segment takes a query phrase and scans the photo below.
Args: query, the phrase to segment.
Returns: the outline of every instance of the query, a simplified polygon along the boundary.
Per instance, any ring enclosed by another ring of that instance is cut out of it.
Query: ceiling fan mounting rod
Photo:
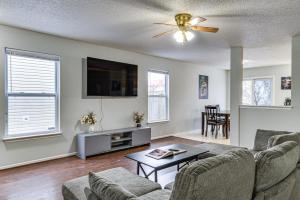
[[[180,13],[176,15],[175,14],[175,19],[177,24],[179,28],[184,27],[186,27],[188,22],[192,19],[192,15],[187,13]]]

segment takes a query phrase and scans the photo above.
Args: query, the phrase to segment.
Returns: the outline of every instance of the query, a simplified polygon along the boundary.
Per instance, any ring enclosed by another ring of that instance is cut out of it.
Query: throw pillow
[[[268,146],[268,142],[269,138],[275,135],[279,135],[288,134],[292,132],[282,131],[266,130],[258,129],[256,133],[254,146],[253,150],[256,151],[262,151],[266,150]]]
[[[95,173],[91,172],[89,174],[89,184],[92,191],[102,200],[127,200],[137,197],[119,185],[112,182],[107,179],[97,176]]]
[[[293,133],[281,135],[272,136],[268,141],[268,149],[280,144],[281,144],[288,141],[296,141],[300,148],[300,132],[296,132],[298,133]],[[299,163],[300,161],[300,156],[298,161]]]

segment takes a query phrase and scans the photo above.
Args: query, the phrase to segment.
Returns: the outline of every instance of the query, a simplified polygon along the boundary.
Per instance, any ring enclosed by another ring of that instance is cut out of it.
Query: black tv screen
[[[87,96],[137,96],[138,84],[138,78],[137,65],[130,64],[100,59],[95,58],[87,57]]]

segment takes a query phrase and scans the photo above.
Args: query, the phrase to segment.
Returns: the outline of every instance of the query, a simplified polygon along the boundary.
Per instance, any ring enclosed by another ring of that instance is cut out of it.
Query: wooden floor
[[[58,200],[62,199],[61,190],[61,186],[65,181],[88,174],[89,171],[97,172],[116,167],[123,167],[135,173],[136,171],[136,163],[124,157],[127,154],[151,148],[156,148],[170,144],[179,143],[195,145],[203,143],[201,142],[175,137],[169,137],[161,139],[153,140],[151,146],[144,146],[112,153],[91,157],[86,160],[81,160],[74,156],[30,165],[6,170],[0,171],[0,200]]]

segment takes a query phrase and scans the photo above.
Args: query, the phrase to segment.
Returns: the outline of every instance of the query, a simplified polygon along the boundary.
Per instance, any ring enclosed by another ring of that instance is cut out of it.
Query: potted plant
[[[81,121],[80,119],[81,123],[81,124],[86,125],[89,127],[89,132],[94,132],[95,130],[95,125],[97,121],[96,119],[96,115],[92,112],[91,112],[86,115],[82,116]]]
[[[141,124],[144,119],[144,113],[134,112],[133,115],[133,119],[136,124],[137,127],[141,127]]]

